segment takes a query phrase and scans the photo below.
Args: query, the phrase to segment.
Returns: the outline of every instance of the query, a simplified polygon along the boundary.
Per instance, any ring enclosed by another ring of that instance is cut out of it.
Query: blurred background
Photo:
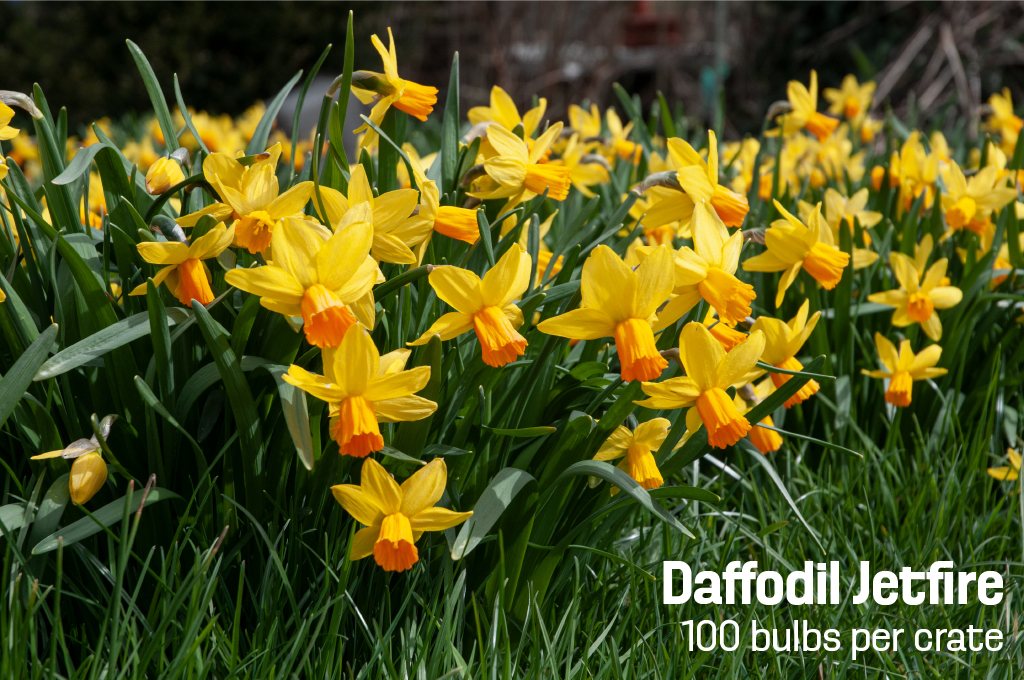
[[[784,98],[788,79],[807,81],[809,69],[818,69],[821,86],[836,86],[847,72],[879,83],[875,100],[914,120],[941,120],[943,112],[955,109],[974,117],[990,93],[1008,86],[1017,102],[1024,94],[1023,4],[1019,3],[957,2],[634,2],[549,2],[145,3],[51,3],[7,2],[0,4],[0,88],[27,92],[38,81],[52,106],[67,106],[71,132],[102,116],[116,117],[150,110],[147,96],[124,39],[136,41],[148,57],[173,107],[172,74],[178,73],[186,102],[197,109],[237,115],[258,100],[270,99],[299,68],[309,69],[328,42],[335,46],[320,72],[324,80],[308,100],[318,106],[319,94],[342,68],[345,21],[349,10],[355,10],[356,69],[381,70],[368,36],[375,32],[385,40],[389,25],[395,34],[402,77],[440,87],[442,103],[453,51],[460,52],[462,108],[487,103],[490,85],[501,85],[522,106],[536,95],[548,98],[548,118],[563,118],[568,104],[591,100],[603,108],[615,103],[611,83],[618,82],[649,106],[660,90],[695,122],[720,128],[731,138],[759,131],[762,115],[773,101]]]

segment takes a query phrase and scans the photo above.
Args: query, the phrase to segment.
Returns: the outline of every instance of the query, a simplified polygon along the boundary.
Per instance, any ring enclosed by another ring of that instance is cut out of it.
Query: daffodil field
[[[979,121],[910,128],[852,76],[820,88],[816,73],[800,74],[765,115],[760,135],[727,141],[662,98],[644,105],[616,84],[617,106],[603,112],[586,101],[555,120],[540,97],[524,108],[496,86],[486,107],[460,103],[458,57],[429,84],[405,80],[390,30],[372,36],[380,61],[356,65],[350,14],[343,70],[323,98],[314,133],[274,125],[286,96],[297,90],[301,105],[326,55],[238,119],[190,109],[187,82],[159,82],[140,48],[126,44],[153,108],[135,129],[95,123],[82,138],[69,133],[66,112],[41,91],[0,93],[0,451],[3,608],[0,612],[0,677],[98,678],[385,678],[1009,677],[1024,661],[1017,632],[1024,540],[1020,445],[1024,343],[1023,134],[1008,91],[993,93]],[[661,560],[723,567],[734,559],[796,569],[806,560],[839,560],[850,582],[861,559],[891,569],[941,559],[998,570],[1007,583],[1003,606],[747,608],[662,604]],[[729,618],[777,625],[804,619],[844,631],[860,624],[1000,628],[1009,638],[1004,652],[826,654],[805,652],[691,651],[677,621]],[[354,157],[342,144],[350,91],[366,105]]]

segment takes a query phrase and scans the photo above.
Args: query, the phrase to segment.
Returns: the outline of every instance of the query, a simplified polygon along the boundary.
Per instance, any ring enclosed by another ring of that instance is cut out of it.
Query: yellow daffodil
[[[600,112],[596,104],[592,103],[589,111],[575,104],[569,106],[568,111],[569,126],[575,132],[579,134],[582,141],[587,142],[593,141],[600,136],[602,127],[602,120]]]
[[[468,111],[467,116],[470,122],[475,125],[483,123],[495,123],[511,132],[517,125],[522,124],[524,128],[524,134],[525,138],[531,138],[543,119],[547,102],[545,98],[540,98],[537,106],[529,110],[521,117],[515,103],[505,90],[495,85],[490,91],[490,105],[473,107]]]
[[[671,249],[658,245],[633,271],[608,246],[598,245],[583,265],[581,285],[582,303],[580,308],[541,322],[537,327],[542,333],[581,340],[592,340],[614,336],[623,381],[653,380],[668,366],[656,347],[652,326],[657,320],[656,310],[671,296],[674,277]]]
[[[786,210],[777,200],[773,202],[785,219],[774,221],[765,234],[766,251],[745,261],[742,268],[747,271],[773,272],[782,271],[775,302],[776,307],[780,306],[786,291],[793,282],[802,267],[826,289],[831,290],[840,282],[843,270],[849,262],[850,256],[836,248],[831,231],[822,216],[820,203],[815,209],[806,225]]]
[[[204,177],[215,189],[224,202],[213,204],[195,212],[178,218],[177,223],[184,227],[194,226],[203,215],[212,215],[215,219],[225,220],[233,215],[237,244],[252,253],[263,252],[270,244],[273,230],[280,220],[289,216],[300,216],[312,193],[313,183],[308,181],[300,183],[280,195],[276,170],[282,151],[281,144],[275,144],[267,153],[266,157],[246,167],[226,153],[211,153],[203,162]]]
[[[364,457],[383,448],[384,442],[378,423],[421,420],[437,409],[436,403],[414,394],[426,386],[430,376],[430,366],[403,370],[409,355],[408,350],[400,350],[381,357],[364,326],[358,324],[346,332],[338,348],[324,350],[324,376],[313,374],[294,364],[283,377],[285,381],[329,404],[331,420],[330,431],[342,455]]]
[[[484,163],[484,168],[493,186],[483,188],[470,194],[480,199],[508,198],[507,210],[548,190],[548,198],[560,201],[566,199],[571,183],[571,171],[568,167],[540,161],[552,143],[561,133],[562,123],[555,123],[530,145],[512,133],[498,126],[492,126],[488,131],[488,139],[498,155],[487,159]]]
[[[677,179],[692,204],[708,203],[727,227],[739,227],[750,209],[746,197],[736,193],[723,185],[719,184],[719,162],[716,136],[713,131],[709,131],[709,145],[707,162],[686,140],[670,138],[667,143],[669,156],[677,168]],[[676,219],[685,220],[686,202],[675,199],[679,205]],[[649,216],[653,224],[661,221],[660,212]],[[659,210],[667,210],[669,205],[663,202],[658,205]]]
[[[702,299],[706,300],[728,326],[734,326],[751,314],[750,302],[757,297],[752,286],[742,282],[735,276],[743,243],[743,236],[739,231],[729,237],[725,226],[713,210],[697,208],[694,212],[693,236],[694,248],[682,247],[674,255],[674,279],[673,298],[658,314],[657,330],[661,330],[681,318]],[[638,249],[641,256],[646,249]]]
[[[890,262],[895,276],[901,288],[873,294],[868,297],[869,301],[891,306],[895,308],[891,322],[894,326],[905,327],[918,322],[927,336],[936,342],[940,340],[942,333],[941,323],[935,310],[948,309],[959,303],[962,298],[962,291],[955,286],[943,285],[948,261],[944,258],[937,261],[921,276],[914,261],[909,257],[901,253],[890,253]]]
[[[610,461],[623,458],[617,467],[626,473],[646,490],[661,488],[664,481],[653,456],[653,452],[658,450],[669,433],[670,422],[664,418],[655,418],[649,421],[640,423],[633,432],[621,425],[617,427],[601,446],[593,459],[599,461]],[[620,490],[614,486],[610,492],[614,495]]]
[[[747,436],[751,443],[764,454],[776,451],[782,446],[783,440],[779,433],[771,429],[775,427],[772,417],[768,414],[760,422],[752,427]],[[738,412],[743,416],[774,391],[774,386],[771,380],[767,378],[756,385],[752,383],[737,391],[735,401]]]
[[[367,222],[373,225],[373,243],[371,254],[379,261],[400,264],[411,264],[417,262],[417,258],[411,247],[419,244],[429,236],[433,227],[428,214],[413,215],[419,196],[417,191],[412,189],[400,189],[375,196],[362,165],[357,164],[352,171],[349,182],[348,196],[328,187],[321,187],[321,197],[327,214],[325,220],[335,232],[343,231],[355,222]],[[320,208],[319,201],[314,200],[314,205],[319,215]]]
[[[1014,481],[1018,480],[1021,466],[1022,455],[1011,448],[1007,448],[1006,452],[1010,465],[987,469],[987,473],[995,479],[1003,481]]]
[[[230,285],[259,296],[262,306],[290,317],[302,317],[305,336],[309,343],[321,348],[338,346],[348,330],[358,320],[369,326],[373,326],[374,306],[371,289],[377,278],[377,264],[369,255],[373,229],[363,221],[333,235],[313,220],[289,217],[284,219],[274,233],[272,242],[274,258],[271,265],[247,269],[233,269],[226,274],[225,281]]]
[[[897,212],[901,215],[912,207],[913,202],[923,194],[922,210],[930,209],[934,201],[935,191],[935,183],[939,174],[939,154],[934,150],[927,154],[920,140],[920,133],[915,129],[901,147],[898,164],[900,196]]]
[[[860,85],[854,75],[848,74],[844,78],[839,89],[831,88],[825,88],[822,93],[825,99],[830,103],[828,112],[836,116],[842,115],[849,120],[859,124],[862,120],[871,106],[876,85],[872,80]]]
[[[69,481],[69,490],[72,501],[79,506],[87,503],[103,486],[107,479],[107,467],[102,457],[101,445],[95,434],[89,438],[81,438],[62,449],[51,451],[32,457],[31,460],[44,460],[58,457],[73,461]],[[109,435],[116,416],[108,415],[99,422],[99,433],[106,439]]]
[[[935,367],[941,357],[942,348],[938,345],[930,345],[915,356],[910,341],[905,339],[901,343],[898,353],[895,345],[881,334],[875,332],[875,343],[879,358],[884,367],[884,370],[862,370],[862,374],[875,378],[890,380],[885,396],[887,402],[899,407],[910,406],[913,382],[937,377],[947,374],[947,369]]]
[[[636,165],[641,158],[642,147],[629,139],[633,126],[632,122],[624,126],[614,109],[609,108],[606,113],[606,122],[610,138],[607,143],[607,147],[612,157],[617,157]]]
[[[1013,153],[1019,133],[1024,125],[1024,121],[1014,113],[1012,98],[1009,88],[1004,86],[1002,93],[993,93],[990,97],[988,103],[992,111],[986,122],[986,127],[989,131],[1000,134],[1003,150],[1008,154]]]
[[[877,224],[882,218],[881,214],[863,209],[868,197],[868,191],[865,187],[848,200],[831,187],[825,190],[824,204],[826,220],[832,232],[834,243],[839,241],[839,229],[845,227],[854,235],[854,219],[859,221],[864,229],[863,236],[865,244],[871,244],[871,238],[866,229]],[[853,270],[860,270],[876,262],[879,255],[871,249],[854,246],[852,256]],[[801,200],[797,203],[801,222],[808,223],[811,219],[816,206]]]
[[[814,329],[821,315],[820,310],[808,319],[809,301],[805,300],[795,317],[788,322],[765,316],[760,316],[751,328],[751,332],[759,330],[764,333],[766,340],[765,347],[761,360],[777,368],[794,371],[801,371],[804,367],[795,357]],[[798,392],[785,402],[785,407],[789,408],[806,400],[819,391],[819,384],[813,379],[805,383]],[[792,374],[770,373],[770,378],[776,388],[780,387],[792,378]]]
[[[944,240],[957,231],[965,228],[981,235],[993,212],[998,211],[1015,200],[1017,196],[1016,189],[1007,187],[1004,180],[998,178],[999,171],[994,165],[987,165],[967,180],[958,165],[951,160],[942,174],[948,193],[941,196],[940,203],[949,228],[942,238]]]
[[[442,531],[466,521],[472,516],[473,512],[457,512],[434,505],[443,497],[447,481],[447,469],[443,459],[436,458],[399,485],[378,462],[372,459],[365,460],[362,466],[360,485],[344,484],[331,487],[334,497],[354,519],[366,527],[356,532],[352,545],[349,558],[354,561],[373,555],[376,563],[385,570],[400,572],[411,568],[418,560],[418,552],[415,544],[424,531]]]
[[[595,161],[588,161],[586,155],[592,145],[580,142],[578,134],[574,133],[568,141],[559,159],[550,163],[564,166],[570,170],[569,179],[581,194],[591,199],[596,194],[588,187],[600,184],[606,184],[610,179],[602,157],[598,156]]]
[[[817,102],[818,84],[816,71],[812,70],[810,74],[810,85],[809,89],[797,80],[790,81],[787,86],[787,95],[792,111],[783,116],[782,127],[784,135],[789,136],[805,128],[820,141],[824,141],[836,128],[840,124],[838,120],[817,112]]]
[[[184,305],[190,307],[193,298],[205,306],[215,299],[210,284],[213,277],[203,260],[216,257],[231,245],[234,238],[234,227],[226,228],[222,222],[190,244],[172,241],[164,242],[140,242],[137,247],[140,256],[149,263],[163,266],[152,279],[156,285],[164,281],[172,294]],[[145,295],[148,283],[143,283],[130,292],[132,296]]]
[[[525,352],[527,340],[516,331],[524,322],[521,310],[512,302],[521,296],[528,286],[531,267],[531,258],[520,245],[514,244],[509,250],[481,280],[474,272],[451,266],[436,266],[427,278],[438,297],[457,310],[443,315],[419,338],[409,345],[423,345],[436,334],[443,340],[448,340],[474,329],[481,346],[483,360],[487,365],[499,367],[514,361]]]
[[[19,133],[19,129],[10,126],[9,123],[13,119],[14,113],[13,109],[0,101],[0,141],[6,141],[15,138]]]
[[[383,61],[384,73],[361,71],[353,75],[352,91],[363,104],[374,104],[369,117],[376,125],[380,126],[388,109],[392,106],[422,121],[426,121],[437,101],[437,88],[423,85],[399,77],[397,67],[397,58],[393,36],[389,26],[389,48],[385,49],[377,35],[371,35],[371,41]],[[365,123],[354,132],[367,131],[362,144],[367,145],[376,138],[376,133]]]
[[[159,159],[151,165],[146,173],[145,181],[146,191],[151,195],[159,195],[164,193],[174,186],[185,180],[185,177],[178,162],[173,159],[164,157]]]
[[[477,241],[480,233],[476,210],[452,206],[439,206],[440,194],[435,182],[427,178],[419,162],[411,158],[413,173],[420,191],[419,218],[418,224],[428,225],[437,233],[471,244]],[[429,231],[427,235],[420,243],[420,260],[430,237]],[[332,206],[328,203],[327,194],[338,193],[331,189],[324,196],[325,204],[328,214],[332,214]],[[341,205],[333,208],[335,211],[340,210]]]
[[[660,383],[644,382],[642,388],[648,399],[635,403],[651,409],[667,409],[688,408],[686,419],[688,431],[696,431],[702,423],[707,429],[709,443],[715,448],[724,448],[732,445],[750,431],[751,425],[738,411],[735,403],[725,390],[739,381],[754,368],[765,346],[764,333],[755,332],[727,353],[702,324],[692,321],[684,326],[679,339],[680,354],[687,376],[668,379]]]

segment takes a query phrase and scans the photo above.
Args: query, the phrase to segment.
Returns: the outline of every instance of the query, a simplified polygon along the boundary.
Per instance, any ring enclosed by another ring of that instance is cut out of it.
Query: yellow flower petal
[[[403,498],[402,491],[398,484],[378,462],[371,458],[367,458],[364,462],[361,469],[361,487],[368,503],[371,503],[385,515],[389,515],[400,512]]]
[[[429,508],[410,518],[410,522],[414,531],[441,531],[457,525],[469,519],[474,514],[470,512],[457,512],[444,508],[434,507]]]
[[[444,493],[447,477],[447,470],[445,461],[441,458],[435,458],[408,478],[401,486],[403,496],[401,512],[411,519],[420,513],[435,505],[441,498]]]
[[[367,492],[363,487],[351,484],[342,484],[331,487],[332,494],[345,510],[357,521],[366,526],[379,525],[384,516],[383,509],[376,504],[376,497]]]
[[[717,386],[717,373],[719,364],[725,356],[725,352],[721,345],[701,323],[691,322],[684,326],[680,336],[679,345],[686,373],[697,385],[702,393]]]
[[[542,321],[537,327],[542,333],[555,336],[585,340],[595,340],[601,338],[614,336],[617,323],[602,310],[589,308],[572,310],[562,315]]]
[[[439,298],[459,311],[466,314],[473,314],[480,310],[484,305],[481,289],[481,280],[474,272],[452,266],[441,266],[435,268],[429,275],[429,281]]]

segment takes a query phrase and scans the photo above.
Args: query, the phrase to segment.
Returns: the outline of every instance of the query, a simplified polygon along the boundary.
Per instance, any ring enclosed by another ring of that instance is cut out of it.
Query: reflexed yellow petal
[[[438,266],[429,275],[429,281],[439,298],[459,311],[466,314],[474,314],[484,306],[481,288],[481,279],[471,271],[452,266]]]
[[[941,357],[942,349],[940,345],[930,345],[915,356],[909,370],[916,378],[918,372],[923,371],[924,369],[933,367],[937,364]]]
[[[334,354],[333,361],[334,376],[340,387],[349,395],[364,395],[371,380],[377,375],[379,367],[379,354],[366,329],[359,324],[346,332],[340,346]]]
[[[320,206],[319,201],[313,199],[313,204],[316,211],[322,220],[328,223],[333,228],[337,226],[349,208],[348,199],[340,192],[330,187],[320,186],[320,193],[326,213],[326,218],[320,212]]]
[[[718,387],[725,389],[737,382],[754,368],[763,353],[765,345],[765,334],[759,331],[752,331],[748,337],[731,350],[718,365],[716,382]],[[703,324],[699,324],[702,329]]]
[[[498,156],[486,160],[484,166],[486,174],[501,185],[507,187],[518,187],[522,185],[525,180],[527,171],[527,166],[521,163],[518,159],[506,156]]]
[[[937,314],[933,312],[927,320],[921,323],[921,328],[930,339],[936,342],[941,341],[942,331],[941,323]]]
[[[633,302],[636,298],[637,284],[636,274],[606,245],[598,245],[583,265],[581,286],[582,302],[584,307],[591,309],[601,309],[616,323],[632,316]]]
[[[180,217],[175,220],[181,227],[194,227],[203,216],[210,215],[214,217],[217,221],[221,221],[225,220],[231,216],[233,211],[233,207],[225,203],[215,203],[190,214]]]
[[[313,224],[301,218],[288,217],[281,221],[274,230],[272,237],[273,262],[293,276],[305,289],[318,282],[318,274],[316,265],[318,252],[325,243],[319,231],[309,225]]]
[[[373,227],[364,222],[352,225],[344,231],[334,234],[320,248],[316,255],[316,264],[319,282],[331,290],[339,290],[365,265],[373,240]]]
[[[682,360],[687,374],[697,385],[702,393],[717,386],[717,373],[719,364],[725,356],[725,352],[721,345],[701,323],[691,322],[684,326],[680,336],[679,345]]]
[[[601,445],[593,460],[604,461],[610,461],[626,455],[626,451],[633,441],[633,434],[627,427],[619,425],[612,433]]]
[[[416,395],[405,396],[373,403],[373,409],[378,421],[382,423],[393,422],[415,421],[428,417],[437,410],[437,403]]]
[[[781,306],[785,293],[795,280],[802,266],[799,261],[786,269],[780,278],[775,303],[777,308]]]
[[[449,312],[439,318],[416,340],[407,344],[414,346],[424,345],[435,335],[440,336],[441,341],[446,341],[473,329],[473,319],[472,315],[459,312]]]
[[[296,365],[292,365],[281,378],[286,382],[326,402],[335,403],[339,402],[347,396],[343,389],[338,385],[327,382],[327,378],[311,373]]]
[[[234,269],[226,273],[225,280],[228,284],[247,292],[263,297],[267,297],[295,304],[300,303],[305,290],[300,282],[283,269],[271,266],[265,266],[249,269]]]
[[[564,126],[560,121],[553,124],[533,142],[532,147],[529,151],[529,164],[537,163],[551,145],[555,139],[559,137]]]
[[[188,254],[189,259],[205,259],[217,256],[232,244],[234,237],[234,227],[226,228],[220,224],[189,245]]]
[[[470,512],[456,512],[442,507],[431,507],[410,518],[410,522],[414,531],[441,531],[450,528],[468,520],[474,514]]]
[[[415,393],[423,389],[429,380],[431,370],[429,366],[420,366],[407,371],[373,379],[363,396],[372,402],[388,400]]]
[[[147,262],[158,265],[179,265],[189,256],[189,246],[178,242],[151,242],[145,241],[139,243],[137,247],[140,256]]]
[[[400,189],[382,194],[375,199],[373,210],[373,223],[377,231],[384,229],[389,231],[398,225],[400,221],[409,218],[418,201],[418,191],[411,189]]]
[[[484,276],[481,283],[482,304],[501,307],[521,296],[529,284],[529,276],[531,269],[531,259],[529,254],[516,242],[509,250]]]
[[[64,452],[64,448],[48,452],[31,457],[31,460],[40,460],[56,458],[61,457]]]
[[[349,206],[353,207],[358,204],[363,202],[367,202],[373,205],[374,201],[374,196],[366,175],[365,169],[361,164],[357,164],[352,170],[349,182],[348,197]]]
[[[677,173],[679,183],[696,204],[703,202],[709,202],[714,194],[714,187],[708,179],[707,172],[703,167],[695,165],[680,168]]]
[[[529,163],[529,156],[525,142],[509,131],[499,126],[491,125],[487,130],[487,140],[500,156],[506,156],[519,162],[524,166]]]
[[[700,394],[701,390],[692,377],[687,376],[668,379],[659,383],[642,383],[643,392],[650,398],[634,403],[648,408],[657,409],[674,409],[686,407],[692,405]]]
[[[643,445],[649,448],[653,451],[657,451],[669,433],[670,421],[664,418],[659,417],[639,424],[634,433],[634,441]]]
[[[396,264],[413,264],[417,262],[417,258],[413,252],[401,239],[397,238],[390,234],[377,232],[374,236],[372,250],[373,255],[381,261]]]
[[[217,181],[233,187],[238,187],[245,169],[235,158],[225,152],[214,152],[205,158],[202,165],[205,178],[213,185],[215,177]]]
[[[369,556],[373,554],[374,546],[379,538],[380,532],[380,524],[363,528],[356,532],[353,538],[349,559],[355,561]]]
[[[673,290],[675,277],[672,251],[667,246],[663,245],[657,247],[638,267],[635,273],[636,286],[629,315],[636,318],[645,319],[655,312],[660,305],[668,299]]]
[[[301,212],[309,200],[313,192],[313,182],[307,181],[297,184],[273,200],[267,208],[267,212],[275,219],[280,219]]]
[[[383,509],[376,504],[376,497],[366,491],[363,487],[352,484],[342,484],[331,487],[332,494],[345,510],[357,521],[366,526],[379,525],[384,516]]]
[[[367,500],[377,508],[385,515],[389,515],[399,512],[402,504],[402,491],[398,484],[378,462],[372,458],[367,458],[364,462],[361,469],[361,487]]]
[[[599,309],[587,309],[572,310],[556,317],[542,321],[536,328],[543,333],[556,336],[584,340],[594,340],[615,335],[616,322],[603,311]]]
[[[447,479],[447,470],[445,462],[442,458],[436,458],[412,474],[401,486],[403,496],[401,512],[411,519],[416,515],[435,505],[443,496]]]
[[[696,286],[687,286],[676,295],[657,313],[657,320],[653,328],[655,332],[661,331],[674,323],[684,316],[700,302],[701,298],[700,292]]]

